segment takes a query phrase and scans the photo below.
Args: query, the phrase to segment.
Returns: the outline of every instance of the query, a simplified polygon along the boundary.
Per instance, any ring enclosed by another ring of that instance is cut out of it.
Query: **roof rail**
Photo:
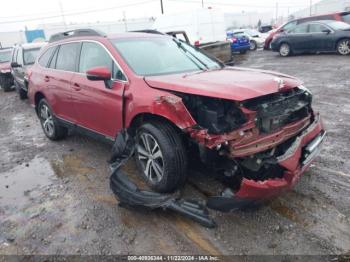
[[[91,29],[75,29],[77,30],[72,30],[55,34],[52,35],[49,40],[50,43],[53,42],[68,38],[82,36],[105,36],[105,34],[97,30]]]

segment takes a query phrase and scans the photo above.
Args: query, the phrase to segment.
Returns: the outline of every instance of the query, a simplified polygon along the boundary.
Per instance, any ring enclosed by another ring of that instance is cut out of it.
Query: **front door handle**
[[[50,80],[49,76],[45,76],[44,79],[45,82],[49,82]]]
[[[73,89],[77,91],[80,91],[81,89],[80,85],[78,83],[74,83],[73,85]]]

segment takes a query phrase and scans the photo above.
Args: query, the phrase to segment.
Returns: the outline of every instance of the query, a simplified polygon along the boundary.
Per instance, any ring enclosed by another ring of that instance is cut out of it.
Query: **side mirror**
[[[331,33],[331,30],[329,29],[325,29],[321,31],[324,33],[329,34]]]
[[[89,80],[94,81],[106,81],[111,80],[111,71],[106,67],[94,67],[96,68],[92,68],[86,71],[86,76]]]
[[[11,62],[11,67],[13,68],[17,68],[22,66],[16,62]]]
[[[94,67],[96,68],[92,68],[86,71],[86,78],[92,81],[104,81],[105,85],[105,87],[111,89],[111,71],[106,67]]]

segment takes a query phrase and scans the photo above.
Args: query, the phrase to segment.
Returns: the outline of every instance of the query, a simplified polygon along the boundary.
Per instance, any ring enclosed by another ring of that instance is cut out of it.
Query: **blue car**
[[[227,32],[227,40],[231,42],[231,48],[232,52],[238,52],[242,54],[246,53],[249,49],[250,51],[250,41],[248,36],[241,32],[235,32],[237,33],[231,32]]]

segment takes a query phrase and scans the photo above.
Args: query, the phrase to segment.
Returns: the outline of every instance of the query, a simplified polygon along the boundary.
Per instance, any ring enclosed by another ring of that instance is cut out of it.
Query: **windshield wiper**
[[[203,70],[208,69],[209,69],[209,66],[205,63],[202,61],[192,53],[183,46],[181,42],[175,39],[172,40],[177,44],[177,46],[183,50],[189,59],[199,67],[199,69]],[[186,54],[189,54],[204,66],[206,68],[203,68],[189,56]]]

